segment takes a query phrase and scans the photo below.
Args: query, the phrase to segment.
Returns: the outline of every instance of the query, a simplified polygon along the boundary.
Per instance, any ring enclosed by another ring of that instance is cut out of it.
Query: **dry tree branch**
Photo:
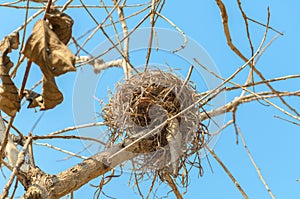
[[[73,1],[74,0],[68,0],[64,5],[61,10],[61,12],[64,12],[70,5]]]
[[[246,95],[242,97],[238,97],[233,100],[225,105],[216,109],[201,114],[201,119],[204,120],[204,119],[208,119],[208,115],[210,117],[214,117],[228,112],[232,112],[236,107],[242,104],[251,102],[253,101],[257,101],[257,99],[261,99],[263,100],[277,109],[295,119],[300,121],[300,118],[295,116],[284,110],[278,106],[266,99],[271,98],[276,98],[279,96],[278,95],[282,97],[287,96],[300,96],[300,91],[291,92],[287,91],[288,92],[282,92],[275,94],[271,92],[251,93],[253,94]],[[252,92],[250,90],[246,90],[248,91]]]
[[[275,116],[277,115],[273,116],[278,119],[280,119],[287,122],[291,123],[295,125],[300,126],[300,124],[296,122],[283,118],[279,116]]]
[[[82,128],[86,128],[96,126],[102,126],[106,124],[102,122],[95,122],[97,123],[92,123],[80,125],[71,127],[68,127],[64,129],[47,134],[50,136],[57,135],[70,131],[77,130]]]
[[[72,152],[65,150],[55,146],[51,145],[47,143],[40,143],[34,142],[34,145],[41,146],[43,146],[54,149],[55,150],[56,150],[69,155],[73,157],[76,157],[82,159],[86,159],[89,157],[82,156]]]
[[[105,51],[97,56],[90,59],[84,62],[79,64],[77,67],[80,67],[84,65],[88,64],[93,61],[100,58],[101,57],[106,54],[113,49],[115,49],[116,48],[118,44],[114,44]],[[140,26],[141,26],[150,15],[149,14],[144,17],[144,18],[140,20],[136,26],[128,33],[127,37],[123,37],[121,40],[121,42],[125,40],[128,36],[129,38],[131,34]],[[135,72],[139,73],[133,66],[132,67],[135,71]],[[121,54],[122,56],[122,53]]]
[[[0,151],[0,167],[1,169],[1,165],[3,157],[4,152],[8,143],[9,132],[14,120],[14,117],[11,117],[9,122],[4,133],[3,142],[2,140]]]
[[[244,88],[248,87],[255,86],[259,85],[264,84],[267,82],[269,83],[274,82],[282,81],[291,79],[300,78],[300,74],[295,74],[297,75],[290,75],[276,78],[270,79],[264,81],[256,82],[249,83],[242,86]],[[228,87],[224,90],[228,91],[235,90],[235,89],[239,89],[241,88],[240,84],[239,86],[236,86]],[[229,83],[231,83],[230,81]]]
[[[266,27],[266,25],[251,18],[247,16],[247,18],[248,20],[260,25],[264,27]],[[285,35],[283,33],[277,30],[270,26],[268,28],[273,31],[277,33],[282,36]]]
[[[251,38],[248,24],[247,17],[247,16],[244,11],[242,7],[241,2],[240,0],[237,0],[237,3],[240,11],[244,20],[245,28],[246,28],[246,32],[248,40],[250,47],[251,52],[251,56],[253,56],[254,50],[254,49]],[[251,67],[249,72],[248,77],[245,84],[246,84],[252,81],[253,83],[254,81],[253,71],[252,66],[253,68],[254,66],[255,61],[254,61],[251,63],[250,64],[252,67]],[[240,96],[243,96],[245,93],[245,91],[243,90]],[[253,87],[253,90],[255,90],[255,87]]]
[[[268,192],[271,198],[274,199],[275,199],[275,197],[271,190],[267,184],[263,176],[262,175],[260,170],[254,160],[249,150],[248,146],[247,146],[244,138],[241,131],[239,130],[238,129],[238,133],[241,139],[248,156],[251,162],[255,168],[260,179],[264,185],[264,186]]]
[[[232,42],[232,40],[229,28],[228,21],[228,17],[225,5],[224,4],[222,1],[223,0],[216,0],[216,2],[220,10],[221,14],[223,27],[225,36],[226,36],[227,43],[228,45],[231,49],[234,52],[241,58],[246,62],[248,60],[239,50]],[[251,63],[250,61],[249,64]]]
[[[237,0],[237,1],[239,8],[240,11],[243,17],[245,25],[246,31],[247,36],[251,51],[251,56],[253,56],[254,50],[254,49],[251,38],[249,27],[247,19],[247,16],[242,7],[241,1],[239,0]]]
[[[131,69],[131,65],[129,62],[129,45],[128,28],[125,19],[124,15],[123,8],[120,7],[118,2],[116,0],[112,0],[113,2],[117,7],[117,9],[123,32],[123,37],[126,38],[123,42],[122,54],[124,61],[123,59],[122,65],[124,72],[125,78],[128,79],[132,74]]]
[[[232,124],[233,124],[233,122],[235,121],[231,120],[229,121],[224,125],[219,128],[216,132],[210,133],[210,134],[212,137],[219,134],[221,132]]]
[[[183,197],[178,189],[177,185],[175,183],[169,174],[166,173],[164,176],[165,179],[170,187],[171,187],[172,191],[175,195],[177,199],[183,199]]]
[[[167,22],[174,28],[182,35],[184,40],[182,45],[177,49],[176,49],[171,52],[175,53],[183,49],[184,49],[187,44],[187,38],[184,32],[170,20],[166,17],[160,13],[158,12],[156,12],[156,14]]]
[[[94,138],[81,136],[69,135],[62,136],[58,135],[53,135],[39,136],[37,135],[32,137],[33,140],[50,139],[72,139],[87,140],[91,141],[96,142],[104,146],[107,144],[99,140]]]
[[[113,168],[121,163],[134,157],[135,154],[124,151],[122,153],[118,153],[118,155],[111,158],[114,153],[124,147],[122,144],[118,144],[104,152],[102,152],[94,156],[90,157],[82,162],[56,175],[51,176],[43,172],[37,168],[33,168],[30,172],[34,173],[40,177],[36,179],[31,179],[30,186],[24,196],[25,199],[27,199],[30,194],[35,191],[41,194],[44,193],[44,199],[59,198],[65,195],[78,189],[85,184],[91,180],[99,176],[104,174],[109,171]],[[38,184],[39,189],[35,188]],[[139,147],[136,145],[132,147]],[[68,186],[64,185],[68,184]]]
[[[208,150],[212,155],[218,163],[219,163],[226,173],[230,178],[232,181],[236,186],[245,199],[248,199],[249,198],[242,188],[241,187],[238,182],[234,177],[229,170],[225,165],[221,159],[220,161],[220,159],[216,154],[213,149],[212,149],[206,145],[205,144],[205,148],[208,149]]]
[[[150,8],[152,6],[146,6],[146,7],[131,14],[124,18],[124,20],[126,20],[136,16],[144,12]],[[78,41],[83,38],[88,34],[93,31],[96,27],[93,28],[87,31],[76,39],[73,40],[76,40],[72,42],[74,42],[76,46],[80,46],[76,44],[77,42],[75,41]],[[120,23],[120,20],[116,21],[115,20],[113,25],[113,23],[105,24],[103,24],[103,28],[105,28],[118,24],[116,23]],[[70,45],[73,44],[71,41]],[[84,50],[82,47],[81,50]],[[85,53],[89,54],[88,52]]]
[[[136,4],[131,4],[121,6],[124,8],[134,8],[141,7],[147,5],[149,5],[150,2],[144,2],[146,3]],[[86,8],[114,8],[114,5],[102,5],[104,6],[98,5],[85,5]],[[18,6],[10,5],[0,4],[0,7],[4,7],[16,9],[25,9],[28,7],[24,6]],[[66,7],[69,8],[74,9],[83,8],[83,5],[70,5]],[[38,10],[43,9],[45,8],[42,6],[29,6],[28,9],[29,9],[35,10],[40,9]],[[68,2],[67,1],[65,5],[55,5],[51,7],[55,8],[64,8]],[[68,0],[70,1],[72,0]]]
[[[0,199],[5,199],[7,197],[9,189],[10,189],[11,185],[12,184],[14,179],[21,167],[24,161],[25,154],[28,147],[32,140],[32,138],[30,134],[26,141],[23,148],[18,155],[18,159],[16,165],[13,170],[9,179],[7,182],[7,183],[3,189],[3,191],[1,195],[0,194]]]
[[[150,33],[148,46],[147,51],[145,67],[144,71],[148,70],[147,69],[150,58],[151,53],[152,49],[153,37],[154,33],[155,29],[154,31],[155,22],[154,17],[155,19],[155,12],[156,12],[155,10],[156,0],[152,0],[151,4],[150,15],[150,19],[151,29]],[[158,3],[162,2],[159,0]]]
[[[223,4],[222,0],[216,0],[216,2],[220,10],[222,18],[223,24],[224,34],[225,34],[228,46],[232,49],[232,51],[236,53],[240,58],[246,62],[248,60],[238,49],[232,42],[228,24],[228,17],[225,5]],[[278,97],[283,104],[298,116],[300,115],[296,110],[292,107],[280,96],[278,96]],[[254,62],[252,66],[250,61],[249,65],[254,72],[264,81],[266,80],[260,71],[256,69],[255,64]],[[265,38],[268,32],[270,19],[270,12],[268,7],[268,17],[266,27],[265,34]],[[267,82],[266,81],[266,86],[273,92],[276,94],[278,92]],[[246,83],[247,84],[252,77],[253,76],[249,75],[247,80]]]

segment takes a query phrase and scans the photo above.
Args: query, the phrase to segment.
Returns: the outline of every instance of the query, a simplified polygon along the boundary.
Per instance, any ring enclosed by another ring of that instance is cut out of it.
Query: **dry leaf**
[[[30,90],[25,89],[23,93],[23,95],[24,95],[26,99],[29,103],[27,107],[28,108],[34,108],[38,106],[43,106],[43,99],[41,95],[40,94]]]
[[[9,75],[9,71],[13,65],[13,64],[10,60],[10,58],[6,55],[12,51],[12,49],[17,49],[19,44],[19,37],[18,33],[14,33],[6,37],[5,37],[3,41],[0,42],[0,77],[2,81],[2,83],[0,86],[0,109],[10,116],[15,116],[16,112],[18,112],[20,108],[20,100],[17,88],[16,87],[12,81],[10,76]]]
[[[43,78],[42,97],[42,103],[43,103],[40,107],[41,110],[45,110],[53,108],[58,104],[60,104],[63,100],[63,95],[58,88],[56,84],[53,76],[48,77],[44,76]]]
[[[24,49],[22,52],[26,57],[35,63],[40,66],[41,69],[44,74],[49,72],[56,76],[58,76],[70,71],[74,71],[77,69],[74,67],[75,61],[75,57],[65,44],[61,42],[57,35],[50,29],[47,22],[43,20],[39,20],[35,25],[31,34],[27,41]]]
[[[51,26],[51,30],[54,31],[60,40],[65,44],[67,44],[69,41],[72,35],[72,27],[74,23],[73,19],[68,15],[64,13],[63,13],[56,9],[52,9],[50,13],[46,14],[46,18],[49,22]]]
[[[27,58],[39,65],[43,74],[43,85],[42,96],[38,96],[34,98],[32,102],[28,105],[30,109],[39,105],[41,110],[45,110],[53,108],[59,104],[63,101],[63,95],[59,90],[56,84],[54,76],[58,76],[70,71],[74,71],[77,69],[74,67],[75,61],[75,57],[63,42],[59,38],[50,28],[48,22],[43,20],[39,20],[35,25],[31,34],[27,41],[24,49],[22,52]]]

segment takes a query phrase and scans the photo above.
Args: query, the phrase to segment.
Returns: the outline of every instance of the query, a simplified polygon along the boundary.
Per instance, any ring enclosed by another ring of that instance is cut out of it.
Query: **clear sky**
[[[276,116],[284,116],[281,112],[257,102],[253,102],[239,107],[237,114],[237,122],[246,140],[248,146],[265,179],[276,198],[295,199],[300,197],[300,182],[295,181],[300,177],[299,139],[300,141],[299,127],[273,117]],[[299,11],[300,1],[260,0],[252,1],[242,1],[244,9],[248,16],[264,23],[267,17],[267,7],[270,6],[271,16],[270,25],[283,33],[267,50],[260,60],[257,66],[266,78],[272,78],[300,73],[298,58],[300,54],[299,48],[300,42],[299,38],[300,32],[299,23],[300,15]],[[244,63],[228,48],[223,32],[219,10],[215,2],[207,0],[199,1],[176,1],[167,1],[162,13],[184,31],[186,35],[205,49],[212,59],[221,75],[227,77]],[[86,74],[89,79],[83,84],[87,91],[94,90],[94,96],[102,98],[108,87],[114,89],[113,83],[120,79],[121,69],[110,69],[101,76],[90,73],[89,66],[84,66],[75,73],[71,73],[57,78],[58,86],[64,94],[64,102],[53,110],[46,112],[34,130],[34,134],[42,135],[77,124],[94,121],[97,114],[93,114],[79,119],[75,111],[88,110],[89,105],[73,94],[74,88],[78,83],[78,79]],[[216,152],[238,181],[250,198],[270,198],[250,161],[242,144],[235,145],[235,130],[231,127],[221,133],[214,148]],[[190,173],[191,182],[187,193],[183,196],[188,199],[201,198],[232,198],[237,199],[243,197],[217,162],[209,154],[209,159],[212,166],[213,172],[211,170],[206,159],[202,160],[204,175],[198,178],[196,169]],[[73,158],[65,161],[61,161],[66,155],[44,147],[36,146],[34,149],[38,166],[47,172],[55,174],[81,161],[82,160]],[[233,42],[250,58],[250,53],[242,17],[235,2],[227,0],[224,2],[228,10],[229,20]],[[0,39],[20,26],[24,20],[25,12],[22,10],[0,7]],[[125,173],[121,178],[114,178],[104,189],[105,193],[116,198],[139,198],[138,194],[128,186],[129,175]],[[67,13],[74,19],[73,35],[77,38],[95,25],[83,10],[73,9],[68,9]],[[30,131],[41,113],[28,110],[24,105],[14,124],[25,134]],[[185,72],[189,66],[187,61],[168,55],[162,55],[154,53],[150,63],[166,65],[166,61],[171,67],[180,68],[182,64]],[[48,143],[77,153],[83,146],[81,142],[61,140],[52,140]],[[299,91],[300,79],[295,79],[284,82],[274,84],[274,88],[284,91]],[[254,47],[258,47],[264,33],[264,28],[256,24],[250,23]],[[93,41],[87,44],[86,49],[92,52],[97,52],[97,46],[106,39],[100,31]],[[93,198],[94,188],[86,187],[74,193],[76,198]],[[42,77],[38,67],[34,66],[30,73],[28,87],[30,87]],[[143,64],[144,56],[137,52],[132,53],[131,57],[137,65]],[[98,135],[104,128],[94,128],[79,132],[79,134]],[[103,9],[98,9],[92,11],[100,21],[107,15]],[[24,72],[25,64],[19,69],[15,83],[19,86]],[[299,98],[287,98],[289,103],[299,110],[300,108]],[[90,95],[90,101],[96,112],[100,110],[98,101]],[[162,20],[158,20],[156,27],[173,29]],[[242,82],[246,80],[247,73],[245,72],[236,77],[235,82]],[[227,102],[238,96],[241,92],[234,92],[225,96]],[[139,19],[131,19],[128,25],[132,29]],[[159,192],[159,196],[164,196],[167,191],[163,185]],[[277,34],[270,31],[267,42]],[[18,54],[11,55],[13,61],[17,60]],[[202,90],[201,79],[196,87]],[[99,85],[87,86],[99,80]],[[229,121],[232,115],[227,115],[224,120]],[[147,190],[149,184],[145,183],[143,190]],[[142,27],[148,27],[150,23],[146,22]],[[259,91],[267,88],[258,86]],[[89,151],[82,154],[89,157]],[[99,184],[99,178],[92,183]],[[1,179],[0,188],[4,187]],[[171,193],[168,198],[175,198]],[[80,4],[75,0],[73,5]],[[274,102],[281,105],[277,99]],[[201,77],[205,81],[207,77]],[[29,30],[33,26],[28,26]],[[30,31],[26,33],[27,37]]]

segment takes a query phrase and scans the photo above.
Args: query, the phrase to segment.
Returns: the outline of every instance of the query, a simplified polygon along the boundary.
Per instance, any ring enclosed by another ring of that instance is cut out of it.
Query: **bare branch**
[[[205,146],[212,155],[217,161],[224,170],[238,189],[244,198],[247,199],[249,198],[242,188],[238,182],[234,177],[229,170],[225,165],[221,159],[220,161],[220,159],[216,154],[213,149],[212,149],[206,145],[207,146]]]
[[[243,144],[249,158],[254,167],[257,172],[260,179],[264,185],[264,186],[268,192],[271,198],[274,199],[275,199],[275,197],[270,189],[262,175],[260,170],[254,160],[246,144],[244,137],[243,137],[241,132],[239,129],[238,132]]]

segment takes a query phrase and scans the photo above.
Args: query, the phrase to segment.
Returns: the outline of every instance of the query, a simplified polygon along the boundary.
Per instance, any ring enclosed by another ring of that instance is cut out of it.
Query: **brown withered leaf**
[[[0,42],[0,77],[2,81],[2,83],[0,86],[0,109],[10,116],[15,116],[16,112],[18,112],[20,108],[20,100],[19,96],[18,91],[10,76],[9,75],[9,70],[12,68],[13,64],[10,60],[10,58],[6,55],[12,51],[12,49],[17,49],[19,44],[19,34],[17,33],[13,33],[7,37],[5,37],[3,41]]]
[[[42,97],[43,102],[43,106],[41,106],[41,110],[44,110],[53,108],[56,104],[60,104],[63,100],[63,95],[58,88],[56,84],[53,75],[51,79],[51,77],[45,77],[44,75],[43,80]]]
[[[40,110],[45,110],[53,108],[59,104],[63,101],[63,96],[56,84],[55,80],[55,76],[58,76],[70,71],[74,71],[77,69],[74,67],[75,61],[75,57],[63,42],[59,38],[50,28],[48,22],[43,20],[39,20],[35,25],[31,34],[26,43],[25,48],[21,51],[27,58],[39,65],[41,70],[43,74],[43,84],[42,95],[37,97],[33,99],[33,103],[29,105],[29,109],[40,105]]]
[[[65,44],[67,44],[69,41],[72,35],[72,27],[74,23],[73,19],[68,15],[59,11],[58,9],[51,9],[50,13],[48,13],[46,14],[46,18],[49,22],[51,26],[50,27],[53,32],[55,32],[59,39]]]
[[[48,22],[43,20],[39,20],[35,25],[30,36],[27,41],[25,47],[22,52],[26,57],[38,65],[39,65],[44,75],[48,74],[50,71],[54,76],[58,76],[70,71],[74,71],[77,69],[74,67],[75,61],[75,57],[65,44],[61,42],[57,35],[49,28]]]
[[[59,90],[55,82],[54,77],[55,76],[48,76],[50,77],[43,76],[43,80],[42,95],[33,91],[28,90],[24,90],[24,95],[29,104],[27,108],[34,108],[39,106],[41,110],[45,110],[54,108],[56,105],[60,104],[63,100],[63,95]]]
[[[26,99],[29,103],[27,107],[28,108],[34,108],[39,106],[39,107],[43,106],[43,99],[41,95],[40,94],[30,90],[25,89],[23,93],[23,95],[24,95]]]

